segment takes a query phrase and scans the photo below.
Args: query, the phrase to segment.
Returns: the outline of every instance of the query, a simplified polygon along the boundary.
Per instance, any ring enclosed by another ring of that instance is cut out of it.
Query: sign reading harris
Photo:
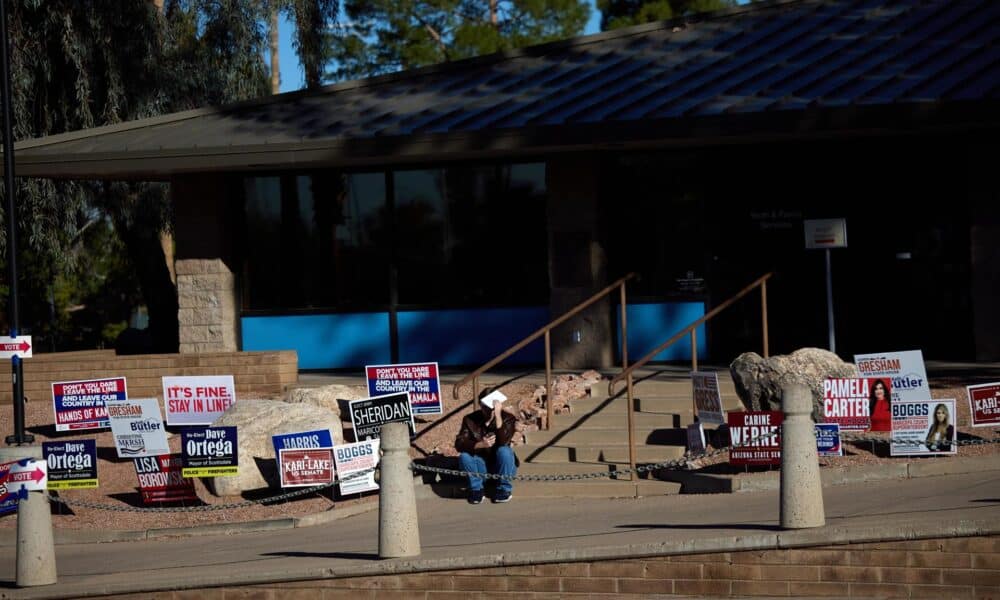
[[[372,397],[409,391],[413,414],[442,414],[442,408],[438,363],[432,363],[413,363],[407,364],[366,366],[366,373],[369,395]]]
[[[730,453],[730,465],[780,465],[781,457],[780,426],[783,420],[783,413],[779,411],[751,411],[749,412],[731,412],[727,413],[731,446]]]
[[[954,399],[927,399],[918,401],[894,401],[891,406],[892,416],[892,441],[890,445],[890,455],[895,456],[953,454],[957,453],[956,403]]]
[[[890,379],[892,401],[903,400],[923,400],[931,397],[921,350],[858,355],[853,356],[860,375],[866,378],[886,378]]]
[[[52,383],[52,392],[56,431],[64,431],[106,428],[110,426],[105,402],[109,400],[127,400],[126,381],[124,377],[110,378]]]
[[[282,449],[279,453],[278,459],[281,487],[302,487],[329,484],[334,480],[334,465],[332,448],[326,447],[324,448],[294,449]]]
[[[333,442],[332,435],[329,429],[317,430],[275,435],[271,436],[275,452],[275,457],[278,458],[282,449],[301,449],[327,447],[333,447]]]
[[[81,489],[98,487],[96,444],[95,440],[72,440],[42,443],[43,454],[48,468],[49,481],[48,489]]]
[[[970,406],[972,426],[976,427],[995,426],[1000,425],[1000,382],[980,385],[967,386],[967,390]]]
[[[238,456],[237,427],[219,427],[200,429],[185,429],[182,433],[182,477],[197,477],[234,476],[238,474]]]
[[[160,413],[159,403],[156,397],[116,401],[106,401],[108,413],[119,458],[149,457],[170,454],[165,430]]]
[[[411,436],[415,434],[415,426],[408,392],[404,392],[351,401],[349,404],[352,424],[356,442],[379,437],[381,426],[387,423],[398,422],[406,422],[409,426]]]
[[[721,424],[725,422],[723,407],[719,389],[717,372],[691,372],[693,391],[693,396],[699,422]]]
[[[230,407],[234,404],[236,400],[233,375],[225,376],[162,376],[163,395],[168,425],[210,425]]]
[[[333,447],[336,469],[339,479],[340,491],[342,495],[378,490],[379,487],[374,478],[374,471],[379,459],[379,448],[380,440],[375,439],[351,444],[340,445]]]
[[[177,455],[164,454],[157,456],[152,456],[134,459],[134,464],[139,483],[142,500],[146,504],[157,503],[199,500],[194,488],[193,480],[184,478],[182,474],[182,459]]]

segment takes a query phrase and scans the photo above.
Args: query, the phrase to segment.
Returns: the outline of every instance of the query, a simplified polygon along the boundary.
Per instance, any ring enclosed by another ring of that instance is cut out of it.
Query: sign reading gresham
[[[381,426],[387,423],[404,422],[409,425],[411,436],[415,434],[415,426],[408,392],[404,392],[351,401],[350,408],[351,419],[356,441],[378,438],[380,434]]]

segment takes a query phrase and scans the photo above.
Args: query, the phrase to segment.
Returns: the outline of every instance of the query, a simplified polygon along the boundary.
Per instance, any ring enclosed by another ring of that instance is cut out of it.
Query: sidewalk
[[[314,527],[232,536],[208,536],[101,544],[70,544],[57,546],[59,582],[52,586],[11,590],[14,574],[14,548],[0,548],[0,580],[8,583],[0,598],[61,598],[268,583],[448,569],[491,567],[671,554],[794,547],[854,542],[994,534],[1000,533],[1000,470],[930,478],[825,487],[826,527],[786,532],[778,527],[778,493],[772,490],[735,495],[667,496],[627,500],[585,499],[535,499],[530,503],[514,501],[508,504],[469,505],[462,501],[432,497],[418,500],[422,554],[412,559],[378,560],[378,512],[368,512]],[[493,522],[496,517],[503,527],[469,526]]]

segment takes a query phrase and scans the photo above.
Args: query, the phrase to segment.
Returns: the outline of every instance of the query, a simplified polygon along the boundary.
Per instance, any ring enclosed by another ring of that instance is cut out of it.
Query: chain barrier
[[[270,497],[233,503],[207,505],[187,507],[137,507],[114,505],[78,500],[69,501],[65,498],[45,495],[51,503],[63,504],[69,507],[79,507],[120,512],[176,513],[181,512],[208,512],[244,508],[256,505],[265,505],[320,492],[335,485],[365,476],[377,469],[375,467],[356,472],[327,484],[296,490]]]

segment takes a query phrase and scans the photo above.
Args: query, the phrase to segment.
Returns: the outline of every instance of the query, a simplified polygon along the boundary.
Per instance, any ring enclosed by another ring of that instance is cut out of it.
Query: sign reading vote
[[[52,392],[56,431],[62,431],[96,429],[109,427],[110,425],[105,402],[109,400],[127,400],[126,381],[124,377],[109,378],[52,383]]]
[[[14,357],[25,358],[30,358],[32,355],[31,336],[18,336],[14,337],[6,336],[0,336],[0,358],[6,359],[10,359]]]
[[[369,395],[373,397],[394,393],[409,392],[413,414],[440,414],[442,410],[438,364],[434,363],[414,363],[406,364],[366,366],[366,373]]]
[[[406,392],[355,400],[349,403],[352,423],[356,441],[360,441],[379,437],[382,424],[395,422],[404,422],[409,425],[411,436],[415,434],[415,427],[408,392]]]
[[[234,476],[238,474],[238,455],[237,428],[234,426],[199,429],[187,429],[182,432],[182,477],[195,477]]]
[[[225,376],[194,376],[182,377],[176,376],[162,377],[163,395],[168,425],[210,425],[230,407],[234,404],[236,399],[233,375]]]
[[[42,443],[43,455],[48,468],[49,482],[48,489],[82,489],[98,487],[96,444],[95,440],[72,440]]]

